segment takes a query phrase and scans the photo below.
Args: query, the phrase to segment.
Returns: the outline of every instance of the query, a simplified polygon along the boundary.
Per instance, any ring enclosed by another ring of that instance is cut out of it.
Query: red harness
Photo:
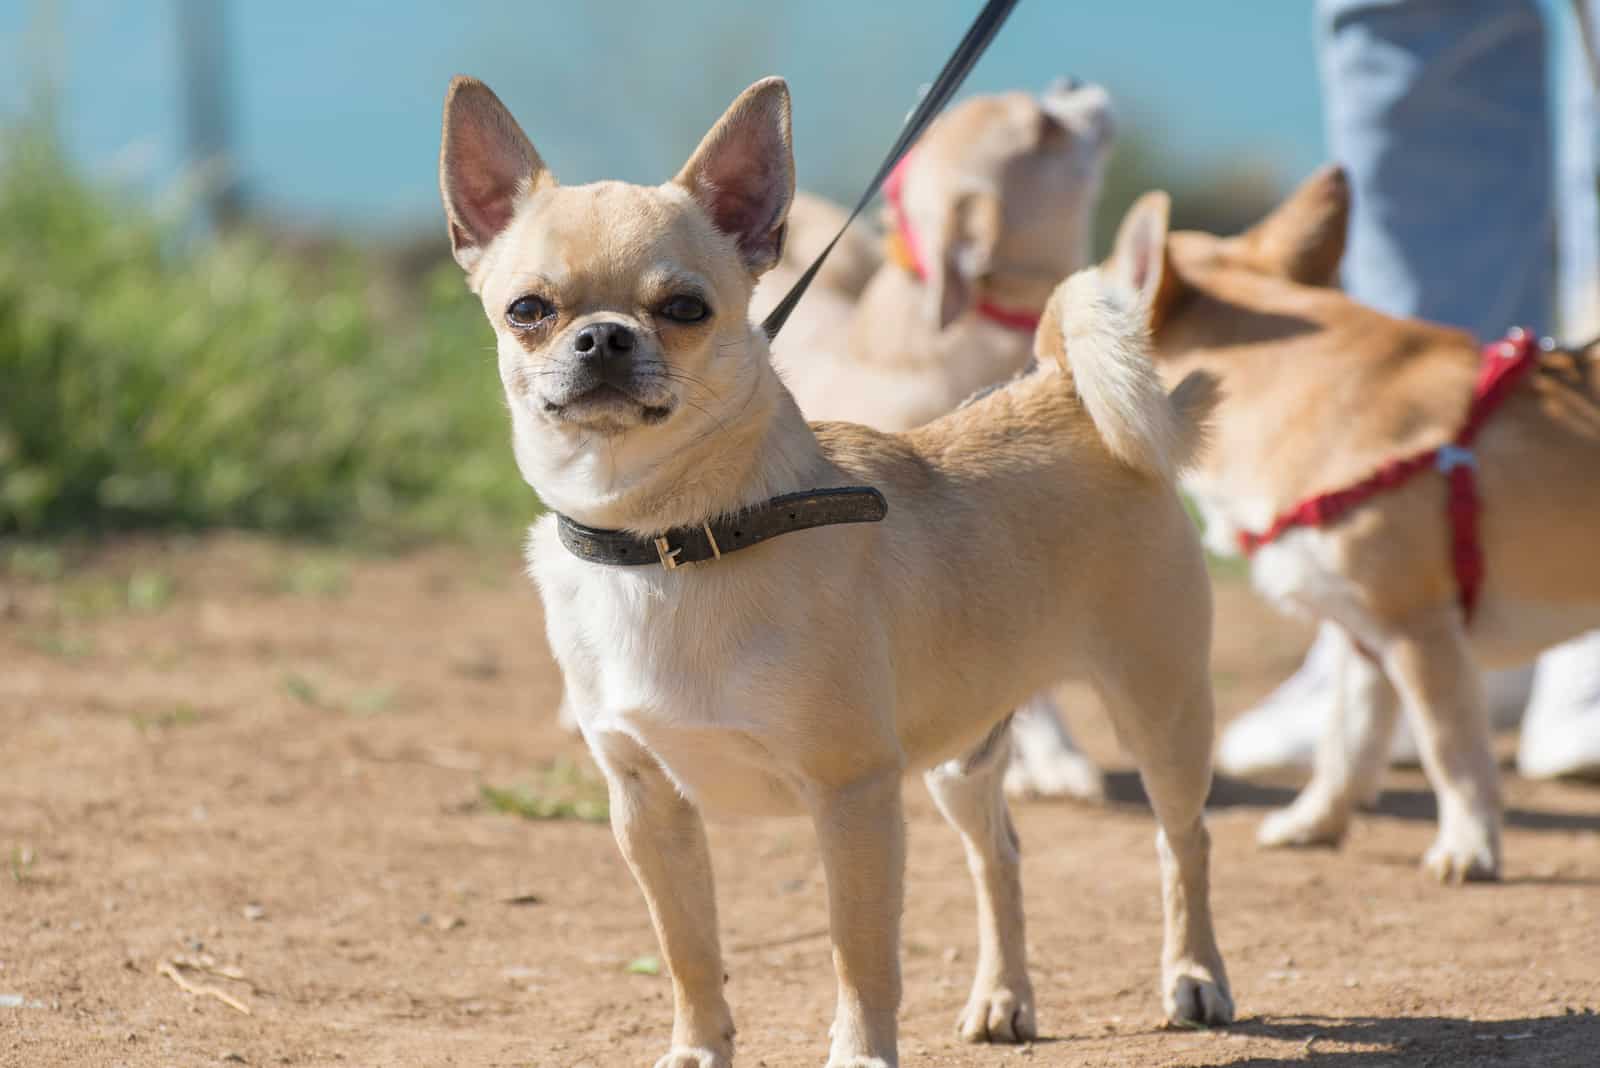
[[[902,199],[906,171],[913,154],[908,151],[894,168],[885,182],[883,190],[894,224],[893,236],[898,239],[899,248],[904,254],[904,263],[919,279],[926,280],[927,272],[919,243],[904,210]],[[1032,333],[1041,321],[1039,313],[1000,306],[988,301],[980,301],[975,310],[980,316],[1006,328]]]
[[[1247,556],[1295,527],[1320,527],[1334,523],[1372,496],[1397,487],[1428,468],[1436,468],[1448,479],[1449,491],[1447,510],[1451,526],[1452,556],[1462,610],[1466,620],[1471,621],[1484,575],[1484,564],[1478,536],[1478,517],[1482,506],[1476,488],[1476,459],[1471,446],[1483,425],[1535,365],[1541,349],[1531,333],[1515,327],[1505,340],[1485,346],[1472,401],[1464,424],[1451,443],[1423,453],[1387,463],[1365,479],[1345,488],[1309,498],[1276,517],[1264,533],[1240,532],[1240,547]]]

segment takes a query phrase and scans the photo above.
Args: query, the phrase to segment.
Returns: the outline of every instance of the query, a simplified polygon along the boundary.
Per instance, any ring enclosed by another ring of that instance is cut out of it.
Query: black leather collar
[[[557,513],[559,538],[570,553],[589,562],[618,566],[660,565],[670,571],[684,564],[712,560],[784,534],[825,525],[882,521],[888,511],[886,501],[877,489],[870,487],[845,487],[807,491],[779,496],[734,514],[694,526],[675,527],[654,538],[642,538],[625,531],[591,528]]]

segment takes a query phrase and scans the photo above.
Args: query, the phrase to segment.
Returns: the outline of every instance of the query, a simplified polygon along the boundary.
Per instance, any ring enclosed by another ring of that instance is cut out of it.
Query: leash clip
[[[1456,468],[1464,466],[1476,470],[1477,466],[1475,455],[1473,450],[1453,444],[1446,444],[1439,448],[1436,459],[1436,464],[1439,471],[1447,475]]]

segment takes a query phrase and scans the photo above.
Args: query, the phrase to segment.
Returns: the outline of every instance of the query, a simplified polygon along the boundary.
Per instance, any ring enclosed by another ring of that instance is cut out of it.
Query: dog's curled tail
[[[1098,268],[1088,268],[1070,276],[1053,293],[1036,337],[1036,354],[1041,362],[1051,359],[1069,371],[1082,402],[1104,443],[1114,456],[1135,469],[1173,484],[1178,473],[1196,461],[1204,445],[1209,418],[1219,398],[1216,380],[1201,371],[1188,375],[1169,395],[1148,355],[1149,341],[1142,308],[1126,306],[1107,285]]]

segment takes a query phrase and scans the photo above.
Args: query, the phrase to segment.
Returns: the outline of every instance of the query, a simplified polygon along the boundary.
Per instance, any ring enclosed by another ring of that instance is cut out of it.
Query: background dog
[[[1549,352],[1486,423],[1470,456],[1483,506],[1478,525],[1486,576],[1470,626],[1460,604],[1443,476],[1431,471],[1370,499],[1341,523],[1292,530],[1254,554],[1253,581],[1273,601],[1336,625],[1344,640],[1341,709],[1319,749],[1313,778],[1292,806],[1267,820],[1259,837],[1267,845],[1334,844],[1344,836],[1354,808],[1376,794],[1399,709],[1405,708],[1439,804],[1439,834],[1425,865],[1443,880],[1497,877],[1500,870],[1500,793],[1478,665],[1509,666],[1600,623],[1600,493],[1600,363],[1593,352]],[[1225,398],[1213,444],[1186,483],[1206,518],[1207,542],[1215,552],[1238,552],[1240,533],[1265,531],[1279,514],[1309,496],[1355,484],[1387,462],[1449,444],[1464,420],[1480,368],[1480,346],[1464,332],[1384,316],[1346,297],[1334,287],[1350,201],[1342,172],[1329,167],[1311,178],[1268,218],[1238,238],[1168,230],[1165,194],[1148,194],[1129,211],[1106,269],[1145,310],[1161,368],[1173,380],[1200,368],[1220,377]]]

